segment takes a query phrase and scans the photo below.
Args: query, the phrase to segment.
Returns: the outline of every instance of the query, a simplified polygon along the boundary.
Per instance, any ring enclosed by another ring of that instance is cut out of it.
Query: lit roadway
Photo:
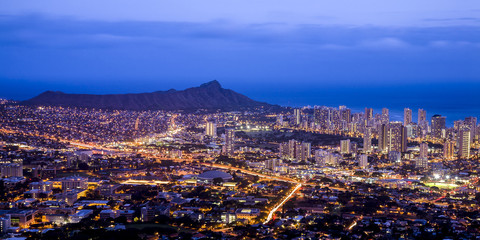
[[[283,200],[270,211],[266,220],[264,223],[265,224],[269,222],[273,217],[276,211],[280,208],[294,195],[297,190],[301,188],[302,184],[298,183],[296,186]]]

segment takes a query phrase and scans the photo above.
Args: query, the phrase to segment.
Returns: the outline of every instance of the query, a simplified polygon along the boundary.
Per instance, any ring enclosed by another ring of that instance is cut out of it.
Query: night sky
[[[188,88],[216,79],[224,86],[258,100],[287,105],[322,105],[357,104],[374,107],[377,102],[393,104],[435,104],[434,98],[465,102],[476,107],[474,98],[480,83],[480,2],[476,0],[449,1],[437,0],[414,0],[392,1],[377,0],[355,1],[236,1],[188,0],[162,1],[84,0],[75,2],[60,0],[0,1],[0,97],[20,100],[32,97],[46,90],[58,90],[71,93],[126,93]]]

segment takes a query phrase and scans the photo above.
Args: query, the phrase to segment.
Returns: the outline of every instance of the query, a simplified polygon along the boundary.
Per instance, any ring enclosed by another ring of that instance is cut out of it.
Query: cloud
[[[404,41],[400,39],[391,37],[387,37],[385,38],[362,41],[358,46],[363,47],[371,49],[404,49],[410,47],[411,45]]]
[[[429,43],[429,46],[435,48],[462,48],[480,47],[480,42],[462,41],[452,41],[438,40],[434,40]]]
[[[435,79],[450,78],[475,79],[479,75],[477,67],[480,63],[477,46],[480,41],[480,33],[476,27],[393,27],[309,24],[292,24],[281,22],[268,22],[260,24],[242,24],[225,20],[202,22],[130,21],[105,21],[47,17],[39,15],[0,16],[0,79],[140,79],[148,79],[152,81],[159,79],[220,79],[224,78],[251,79],[266,81],[273,79],[321,79],[325,84],[336,83],[352,83],[366,79],[419,79]]]

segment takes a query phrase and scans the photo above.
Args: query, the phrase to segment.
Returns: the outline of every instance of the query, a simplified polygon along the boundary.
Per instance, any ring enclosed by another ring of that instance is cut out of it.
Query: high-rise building
[[[326,162],[326,157],[325,157],[328,153],[324,150],[318,149],[320,150],[315,150],[315,161],[316,165],[321,167],[325,166]]]
[[[470,140],[472,144],[474,140],[476,135],[477,127],[477,118],[475,117],[466,117],[464,122],[466,126],[470,129]]]
[[[420,143],[419,150],[419,154],[420,158],[428,158],[428,143],[422,142],[424,143]]]
[[[372,140],[372,131],[371,127],[366,127],[365,130],[363,138],[363,152],[368,153],[372,151],[372,144],[371,146]]]
[[[301,161],[303,160],[305,161],[309,158],[311,157],[311,143],[305,142],[300,142],[296,140],[292,139],[285,143],[280,144],[280,149],[281,157],[285,159],[293,159]]]
[[[307,142],[302,142],[300,146],[300,151],[297,151],[297,154],[296,159],[300,161],[307,161],[310,157],[311,159],[311,143]]]
[[[421,157],[417,158],[415,164],[416,162],[416,168],[425,169],[429,168],[428,167],[428,158],[419,158]]]
[[[373,109],[371,108],[365,108],[365,113],[364,117],[365,121],[365,126],[369,126],[370,120],[374,119],[373,118]]]
[[[379,124],[378,127],[377,131],[378,135],[378,150],[383,152],[387,150],[388,129],[388,125],[386,124]]]
[[[368,166],[368,156],[364,154],[363,154],[359,156],[359,167],[362,168],[367,168]]]
[[[440,115],[434,115],[431,119],[432,132],[432,136],[435,138],[439,139],[443,138],[443,134],[446,128],[446,124],[445,123],[446,119],[447,118]]]
[[[297,125],[300,125],[301,121],[301,109],[294,109],[294,116],[295,122],[293,122]]]
[[[289,139],[288,146],[288,158],[293,159],[295,159],[296,155],[296,151],[297,145],[301,144],[297,141],[293,139],[291,139],[290,141]]]
[[[341,111],[337,109],[334,109],[332,112],[332,121],[334,129],[339,130],[341,130],[343,127],[341,115]]]
[[[282,161],[281,159],[270,159],[265,161],[265,167],[266,169],[275,170],[275,168],[281,165]]]
[[[226,129],[225,134],[225,138],[224,153],[229,156],[230,156],[234,154],[234,149],[235,133],[234,129]]]
[[[401,122],[390,122],[388,126],[388,136],[387,143],[389,153],[390,151],[405,152],[407,148],[407,134],[406,129],[402,124]]]
[[[426,121],[426,111],[423,109],[418,109],[418,123],[419,125],[422,121]]]
[[[347,140],[341,140],[340,143],[340,152],[343,154],[349,154],[350,152],[350,139],[345,139]]]
[[[1,164],[0,165],[0,177],[22,177],[23,175],[23,164],[19,163],[3,163]]]
[[[388,124],[390,122],[389,109],[385,108],[382,109],[382,116],[381,114],[382,121],[381,119],[382,124]]]
[[[443,148],[444,158],[450,160],[454,159],[455,142],[453,141],[447,140],[444,144]]]
[[[351,122],[351,109],[346,108],[342,108],[344,109],[341,109],[342,121],[343,121],[348,124],[349,123]]]
[[[406,126],[412,122],[412,110],[408,108],[404,108],[404,126]]]
[[[459,158],[462,158],[466,159],[470,158],[470,131],[469,129],[465,127],[459,131],[457,140],[458,150],[458,154]]]
[[[315,107],[314,112],[315,123],[322,129],[329,129],[331,120],[331,109],[327,107],[323,106],[321,107]]]
[[[206,135],[212,137],[216,137],[217,135],[217,126],[215,122],[213,121],[209,121],[206,123],[205,134]]]
[[[411,123],[405,126],[405,127],[407,131],[407,138],[415,138],[417,137],[418,127],[416,123],[412,122]]]

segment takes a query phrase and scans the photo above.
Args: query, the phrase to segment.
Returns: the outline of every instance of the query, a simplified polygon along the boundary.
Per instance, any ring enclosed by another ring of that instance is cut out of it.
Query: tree
[[[217,177],[213,179],[213,184],[217,185],[221,185],[224,181],[221,177]]]

